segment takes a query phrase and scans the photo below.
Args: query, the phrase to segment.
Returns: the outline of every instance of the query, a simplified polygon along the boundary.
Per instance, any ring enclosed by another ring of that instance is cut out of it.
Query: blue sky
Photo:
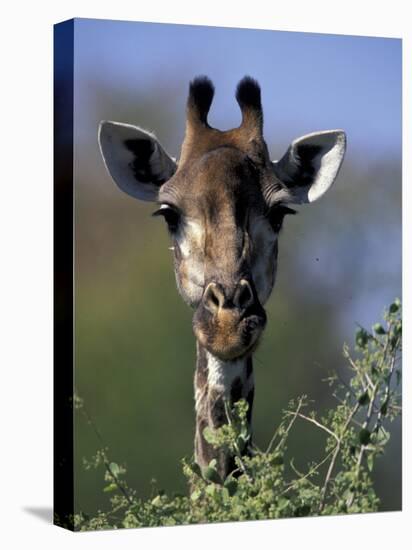
[[[183,113],[188,81],[198,74],[208,74],[216,84],[216,94],[210,115],[210,123],[221,129],[237,126],[241,118],[234,97],[235,84],[247,73],[254,77],[261,83],[265,117],[265,134],[269,143],[279,143],[285,146],[296,136],[316,130],[343,127],[348,135],[348,157],[361,158],[366,154],[372,159],[380,158],[385,154],[398,157],[401,146],[401,85],[402,41],[397,39],[363,37],[177,25],[81,19],[77,19],[75,24],[76,42],[76,70],[79,77],[94,78],[107,87],[129,89],[139,95],[161,88],[170,89],[170,106]]]

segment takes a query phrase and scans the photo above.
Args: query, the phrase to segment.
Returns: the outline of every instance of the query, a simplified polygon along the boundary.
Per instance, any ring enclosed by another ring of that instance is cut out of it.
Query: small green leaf
[[[383,335],[387,333],[386,332],[382,325],[379,323],[375,323],[377,324],[374,324],[372,328],[373,328],[374,332],[379,335]]]
[[[115,483],[112,483],[105,487],[104,486],[103,492],[105,492],[106,493],[115,491],[118,487],[117,486]]]
[[[217,486],[215,485],[208,485],[205,490],[205,491],[209,496],[214,497],[216,496],[217,492]]]
[[[112,474],[117,477],[120,473],[120,468],[117,463],[111,462],[113,463],[110,463],[109,467]]]
[[[218,484],[222,483],[219,475],[216,469],[210,466],[209,466],[204,469],[203,476],[205,479],[214,483]]]
[[[387,444],[390,438],[390,433],[381,426],[379,430],[375,433],[375,438],[376,444],[380,445],[384,445]]]
[[[390,305],[389,310],[390,313],[393,314],[399,311],[400,307],[400,301],[397,299]]]
[[[288,505],[289,505],[290,501],[288,498],[284,497],[280,497],[278,500],[278,509],[281,510],[285,509]]]
[[[154,506],[158,507],[162,505],[162,499],[161,495],[157,495],[151,502]]]
[[[193,491],[190,496],[190,497],[192,501],[196,501],[200,498],[201,494],[201,490],[198,489],[198,490]]]
[[[369,443],[371,435],[370,431],[365,428],[364,428],[360,430],[359,435],[359,440],[361,444],[366,446]]]
[[[229,495],[232,496],[236,493],[238,488],[238,484],[236,480],[228,478],[228,479],[225,480],[224,486],[228,491]]]
[[[203,431],[203,436],[208,443],[213,444],[215,441],[216,437],[214,431],[209,427],[205,427]]]
[[[195,462],[191,462],[189,465],[190,470],[196,475],[200,477],[201,477],[201,470],[199,465]]]
[[[356,333],[355,340],[358,347],[363,348],[367,345],[369,337],[369,336],[366,331],[362,328],[360,328]]]
[[[224,487],[221,492],[222,496],[224,502],[227,503],[229,502],[230,496],[228,489]]]

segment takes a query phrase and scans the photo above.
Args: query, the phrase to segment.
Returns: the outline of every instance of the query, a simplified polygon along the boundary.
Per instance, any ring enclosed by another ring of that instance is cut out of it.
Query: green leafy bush
[[[126,469],[109,460],[108,453],[93,422],[87,413],[81,399],[75,398],[75,405],[86,417],[102,444],[102,448],[90,461],[84,460],[85,469],[104,467],[105,493],[110,494],[111,509],[107,512],[98,512],[93,518],[83,513],[75,515],[72,522],[76,530],[88,530],[264,519],[369,512],[378,510],[379,501],[374,490],[371,476],[376,458],[383,453],[389,439],[388,424],[400,414],[400,362],[402,329],[400,300],[396,300],[384,314],[384,322],[375,324],[370,332],[360,327],[356,334],[355,354],[345,345],[343,351],[350,377],[346,383],[334,375],[327,379],[338,405],[322,417],[308,410],[308,401],[305,395],[290,403],[266,450],[262,450],[252,443],[250,456],[243,456],[242,451],[251,442],[246,420],[247,404],[243,399],[226,409],[228,423],[216,431],[205,429],[205,437],[215,448],[227,448],[235,455],[236,469],[225,480],[220,479],[213,460],[202,472],[193,460],[182,460],[182,469],[188,483],[188,494],[170,497],[160,491],[150,500],[141,500],[136,491],[128,486],[125,480]],[[305,472],[298,471],[286,449],[296,422],[306,422],[325,433],[323,459],[309,464]]]

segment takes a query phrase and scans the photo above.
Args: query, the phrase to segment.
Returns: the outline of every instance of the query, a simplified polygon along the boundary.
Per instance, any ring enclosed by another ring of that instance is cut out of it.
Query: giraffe
[[[98,132],[100,149],[108,172],[121,190],[140,200],[156,202],[157,208],[153,215],[164,217],[171,238],[175,273],[178,290],[184,300],[193,310],[193,329],[196,340],[197,357],[194,380],[196,426],[194,446],[195,461],[203,469],[215,458],[218,472],[222,480],[234,469],[234,459],[228,452],[218,451],[203,437],[205,427],[215,429],[227,422],[225,407],[243,398],[248,402],[247,420],[251,431],[254,388],[252,357],[266,324],[265,306],[275,283],[278,253],[278,238],[285,216],[296,213],[289,204],[309,204],[321,197],[334,182],[342,162],[346,147],[346,134],[341,130],[330,130],[311,133],[293,141],[280,161],[272,161],[263,135],[263,116],[260,85],[247,75],[237,85],[236,97],[243,118],[239,127],[225,131],[210,127],[207,119],[214,95],[214,85],[207,76],[198,76],[190,83],[186,111],[186,127],[179,160],[172,158],[153,134],[133,125],[110,121],[101,121]]]

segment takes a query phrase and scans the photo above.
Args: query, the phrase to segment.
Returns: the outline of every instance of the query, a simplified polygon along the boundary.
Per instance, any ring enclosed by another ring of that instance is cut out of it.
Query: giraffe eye
[[[177,231],[180,221],[181,216],[177,209],[171,206],[166,204],[162,204],[159,209],[154,212],[151,216],[163,216],[167,224],[168,229],[171,233],[175,233]]]
[[[278,233],[281,230],[285,216],[291,214],[296,214],[296,211],[282,205],[278,205],[270,209],[268,214],[268,218],[274,232]]]

